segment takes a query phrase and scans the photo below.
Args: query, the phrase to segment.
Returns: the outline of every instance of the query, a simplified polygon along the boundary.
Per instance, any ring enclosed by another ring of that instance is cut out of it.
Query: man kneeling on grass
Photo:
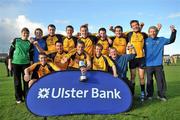
[[[25,76],[24,74],[24,79],[25,81],[29,81],[29,87],[40,78],[43,76],[48,74],[52,72],[60,70],[58,67],[51,62],[50,63],[47,59],[47,55],[44,53],[40,53],[39,56],[39,62],[35,63],[29,67],[24,70]],[[31,80],[30,77],[30,73],[32,73]]]

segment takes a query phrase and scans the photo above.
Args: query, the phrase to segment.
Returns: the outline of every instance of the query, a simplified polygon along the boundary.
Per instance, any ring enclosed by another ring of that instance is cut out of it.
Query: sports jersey
[[[147,37],[147,35],[145,33],[141,32],[136,32],[138,33],[133,32],[129,32],[127,35],[127,38],[130,43],[134,46],[137,54],[136,58],[140,58],[144,57],[144,41]]]
[[[107,56],[106,55],[102,55],[99,57],[94,56],[92,60],[92,68],[93,70],[97,70],[108,71],[108,66],[112,67],[114,64],[112,60]]]
[[[60,70],[66,70],[68,66],[68,63],[70,62],[63,63],[65,64],[61,63],[61,59],[68,54],[64,53],[66,52],[62,52],[61,54],[57,52],[55,52],[48,55],[48,57],[52,59],[53,62],[56,66],[60,68]]]
[[[12,63],[17,64],[29,64],[31,60],[32,62],[33,60],[33,46],[30,42],[29,40],[23,40],[20,38],[15,38],[12,43],[10,48],[9,55],[10,59],[12,59]]]
[[[77,38],[76,37],[72,37],[70,38],[64,37],[63,40],[63,48],[65,52],[68,52],[75,48],[77,43]]]
[[[85,64],[87,64],[87,61],[90,61],[90,56],[85,52],[81,54],[78,54],[77,52],[71,56],[70,59],[69,67],[75,68],[79,68],[79,61],[84,61]]]
[[[55,45],[56,41],[62,41],[60,42],[64,41],[62,39],[63,36],[59,34],[56,34],[52,36],[48,35],[47,35],[42,38],[46,41],[48,53],[51,53],[56,51]]]
[[[99,39],[97,43],[102,45],[103,46],[102,55],[108,55],[109,51],[109,45],[108,40],[103,40]]]
[[[127,42],[125,37],[110,37],[111,40],[112,38],[113,44],[112,45],[115,49],[116,47],[116,49],[118,53],[118,55],[126,54],[126,50]]]
[[[47,63],[43,66],[40,62],[36,62],[38,63],[35,63],[29,67],[29,71],[34,73],[32,74],[34,75],[38,75],[38,79],[39,78],[50,73],[54,71],[58,71],[60,69],[52,63],[50,62]]]
[[[90,36],[86,38],[81,38],[79,39],[85,43],[85,49],[84,50],[91,56],[93,56],[94,45],[97,43],[97,38],[94,36]]]

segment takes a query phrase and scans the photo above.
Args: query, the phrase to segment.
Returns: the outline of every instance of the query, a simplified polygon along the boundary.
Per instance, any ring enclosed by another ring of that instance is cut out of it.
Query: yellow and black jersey
[[[75,48],[77,44],[77,39],[79,38],[77,38],[73,36],[74,37],[69,38],[65,37],[63,39],[63,48],[66,53],[70,51]]]
[[[61,63],[61,61],[63,57],[67,57],[67,54],[64,52],[61,53],[61,54],[57,52],[53,52],[55,53],[48,54],[48,56],[51,60],[52,58],[53,63],[58,67],[59,67],[60,70],[66,70],[68,66],[69,62],[68,60],[66,63]]]
[[[59,34],[56,34],[52,36],[48,35],[43,37],[43,38],[46,42],[48,51],[48,53],[51,53],[56,51],[55,45],[56,41],[60,41],[63,42],[62,36],[63,38],[63,36]]]
[[[30,72],[33,72],[32,76],[35,76],[32,78],[39,78],[50,73],[54,71],[58,71],[60,69],[58,67],[51,62],[49,62],[43,66],[40,62],[36,62],[38,63],[35,63],[29,67]]]
[[[91,61],[90,56],[89,57],[88,53],[85,52],[81,54],[78,54],[77,52],[71,56],[70,59],[69,67],[72,68],[79,68],[79,61],[84,61],[85,64],[87,64],[87,61]]]
[[[116,48],[117,51],[119,55],[126,54],[126,51],[127,41],[125,37],[111,37],[109,38],[113,41],[112,45],[115,49]]]
[[[86,38],[81,38],[79,39],[85,43],[85,50],[92,58],[93,54],[94,46],[97,42],[97,37],[93,36],[89,36]]]
[[[97,43],[102,45],[103,46],[102,55],[108,55],[109,53],[109,45],[108,40],[103,40],[99,39]]]
[[[92,69],[95,70],[108,71],[108,66],[112,67],[114,64],[112,60],[107,56],[106,55],[102,55],[99,57],[94,56],[92,59]]]
[[[135,48],[137,54],[136,58],[140,58],[144,57],[144,41],[147,37],[147,35],[145,33],[141,32],[136,32],[138,33],[133,32],[129,32],[128,34],[127,32],[127,39]]]

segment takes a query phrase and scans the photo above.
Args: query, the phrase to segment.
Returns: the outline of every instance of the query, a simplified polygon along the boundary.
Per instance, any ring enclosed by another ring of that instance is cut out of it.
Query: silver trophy
[[[82,82],[87,81],[87,79],[86,72],[83,72],[81,71],[80,81]],[[79,66],[80,70],[82,67],[86,67],[85,63],[83,62],[85,61],[79,61]]]

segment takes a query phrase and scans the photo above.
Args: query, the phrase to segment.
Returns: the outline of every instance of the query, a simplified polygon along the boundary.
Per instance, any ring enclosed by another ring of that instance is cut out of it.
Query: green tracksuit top
[[[12,58],[12,63],[15,64],[29,64],[33,57],[32,54],[33,56],[33,49],[32,45],[29,40],[23,40],[20,38],[15,38],[13,42],[12,43],[10,50],[10,55],[9,53],[11,60]]]

